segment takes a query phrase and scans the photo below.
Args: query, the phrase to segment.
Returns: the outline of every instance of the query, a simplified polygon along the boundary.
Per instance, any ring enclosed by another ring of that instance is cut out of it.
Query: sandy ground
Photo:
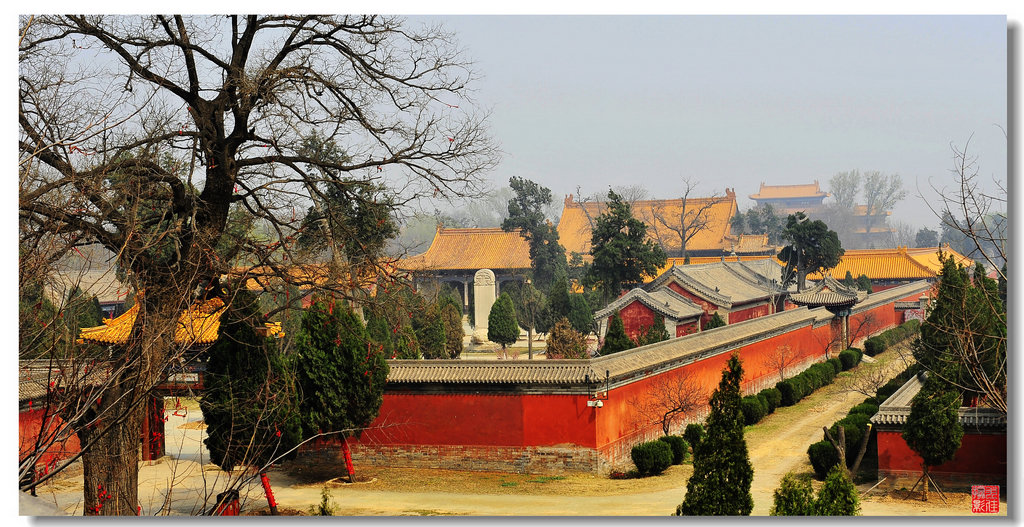
[[[612,480],[605,476],[574,474],[553,476],[356,466],[357,482],[352,485],[336,478],[345,472],[343,466],[322,465],[314,467],[288,464],[268,472],[279,507],[284,513],[307,514],[310,508],[320,503],[322,490],[327,489],[335,515],[408,515],[653,516],[670,515],[683,498],[692,466],[686,463],[652,478]],[[239,471],[231,475],[208,463],[202,443],[204,428],[196,401],[183,401],[183,409],[176,409],[173,400],[167,400],[167,457],[140,465],[140,499],[144,515],[196,515],[210,507],[217,493],[227,487],[230,479],[253,476]],[[863,399],[863,395],[843,393],[839,381],[815,393],[794,407],[782,408],[745,432],[755,476],[751,491],[754,499],[754,515],[768,515],[773,491],[785,472],[811,473],[806,454],[807,445],[820,440],[822,426],[830,425]],[[905,492],[883,493],[876,490],[862,500],[862,514],[869,516],[938,515],[971,515],[969,494],[947,492],[948,503],[934,495],[927,503]],[[70,514],[81,514],[81,469],[73,469],[40,490],[38,495]],[[252,478],[242,492],[244,513],[257,514],[267,505],[258,479]],[[879,357],[883,366],[891,357],[891,351]],[[1006,516],[1005,496],[998,514]],[[858,486],[863,493],[870,484]]]

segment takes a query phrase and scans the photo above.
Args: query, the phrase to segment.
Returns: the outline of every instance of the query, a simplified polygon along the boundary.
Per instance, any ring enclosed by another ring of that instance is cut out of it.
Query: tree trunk
[[[852,474],[856,474],[859,469],[859,466],[866,452],[867,445],[870,438],[872,428],[872,424],[868,422],[864,435],[861,440],[858,453],[850,470]]]
[[[138,515],[138,468],[142,441],[150,441],[152,437],[142,438],[142,425],[153,386],[164,375],[168,360],[174,350],[173,336],[181,310],[181,297],[172,293],[162,296],[154,291],[137,300],[141,303],[136,323],[127,342],[111,363],[112,372],[108,385],[100,394],[90,413],[94,419],[80,427],[79,435],[83,446],[84,499],[86,515]]]
[[[354,468],[352,462],[351,454],[349,446],[347,442],[347,437],[343,437],[343,453],[346,465],[346,467],[349,479],[349,483],[354,483]]]
[[[532,343],[533,329],[532,327],[528,329],[528,357],[531,361],[533,359],[532,348]]]

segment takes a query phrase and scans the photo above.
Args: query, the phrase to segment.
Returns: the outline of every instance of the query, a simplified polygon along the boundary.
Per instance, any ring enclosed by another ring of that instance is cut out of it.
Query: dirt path
[[[682,501],[692,465],[672,466],[661,476],[641,479],[617,480],[590,474],[571,474],[553,476],[357,466],[357,473],[367,482],[350,484],[330,480],[343,472],[342,466],[321,466],[306,468],[287,466],[270,471],[270,476],[280,508],[304,512],[320,502],[322,489],[328,489],[336,515],[471,515],[494,516],[517,515],[542,516],[669,516]],[[842,386],[853,376],[864,374],[873,367],[893,367],[894,349],[877,357],[879,364],[864,364],[792,407],[782,408],[745,432],[755,476],[752,487],[755,515],[767,515],[772,501],[772,494],[785,472],[810,472],[806,451],[808,445],[821,439],[821,428],[844,416],[850,407],[862,401],[864,395],[844,393]],[[190,408],[185,417],[168,416],[168,458],[140,466],[140,495],[145,515],[156,514],[162,509],[172,514],[195,514],[202,510],[201,503],[227,485],[226,474],[207,462],[202,445],[203,432],[197,408]],[[862,501],[862,514],[872,516],[930,515],[970,515],[970,496],[951,494],[949,504],[874,496]],[[39,493],[68,512],[81,514],[81,475],[68,474]],[[253,511],[267,507],[259,482],[255,482],[243,491],[243,510]],[[1005,497],[999,514],[1006,515]]]

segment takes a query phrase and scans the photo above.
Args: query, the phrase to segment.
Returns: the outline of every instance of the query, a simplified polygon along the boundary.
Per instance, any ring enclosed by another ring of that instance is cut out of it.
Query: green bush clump
[[[861,414],[866,415],[869,417],[874,415],[878,412],[879,406],[875,404],[869,402],[865,402],[857,405],[850,409],[849,414]]]
[[[865,353],[870,356],[875,356],[885,351],[886,347],[885,340],[880,336],[874,336],[865,340],[864,345]]]
[[[842,362],[838,357],[832,357],[825,362],[831,365],[836,375],[843,371]]]
[[[770,405],[766,397],[763,393],[759,393],[755,396],[761,404],[764,410],[764,415],[763,417],[768,415],[772,412],[774,408],[769,406]]]
[[[836,467],[828,473],[815,501],[814,514],[818,516],[855,516],[860,514],[859,497],[855,486],[847,472]]]
[[[765,408],[756,396],[747,396],[742,398],[741,403],[741,408],[744,418],[744,425],[750,425],[755,424],[761,420],[767,413]]]
[[[770,516],[814,516],[814,493],[810,482],[807,477],[798,476],[792,473],[787,473],[783,478],[778,488],[774,491],[773,504],[769,512]]]
[[[774,412],[774,410],[780,406],[782,397],[781,393],[778,389],[773,387],[774,388],[767,388],[758,393],[766,398],[767,408],[769,414]]]
[[[824,479],[831,468],[839,463],[839,458],[832,444],[828,440],[823,440],[810,445],[807,452],[816,476],[819,479]]]
[[[859,361],[859,354],[852,348],[840,352],[839,356],[840,362],[841,360],[843,370],[846,371],[856,366]]]
[[[692,448],[696,449],[697,445],[703,440],[706,435],[706,431],[701,423],[691,423],[686,426],[683,437]]]
[[[671,447],[672,453],[672,464],[677,465],[682,464],[686,459],[689,446],[683,437],[674,435],[668,435],[659,438],[659,441],[665,442]]]
[[[661,473],[671,465],[673,460],[673,454],[672,447],[667,443],[659,440],[641,443],[633,447],[631,453],[631,457],[638,471],[641,476],[648,476],[657,475]]]
[[[780,401],[780,406],[791,406],[800,400],[800,393],[794,379],[788,379],[777,383],[775,388],[779,391],[781,396]]]

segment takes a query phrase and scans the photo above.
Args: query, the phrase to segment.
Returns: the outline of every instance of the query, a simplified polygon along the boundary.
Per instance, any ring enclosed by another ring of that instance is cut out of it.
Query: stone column
[[[481,269],[476,272],[474,276],[474,307],[475,329],[473,335],[473,340],[478,343],[487,342],[488,317],[491,308],[496,298],[496,292],[495,288],[496,282],[494,273],[489,269]]]

